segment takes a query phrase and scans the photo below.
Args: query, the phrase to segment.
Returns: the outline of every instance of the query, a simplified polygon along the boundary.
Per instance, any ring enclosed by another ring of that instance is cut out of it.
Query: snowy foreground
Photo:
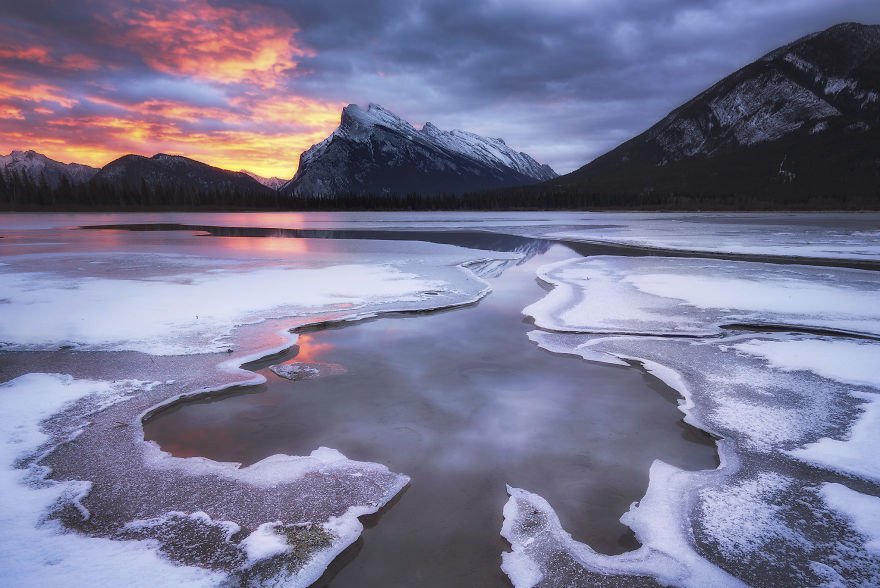
[[[375,242],[337,242],[332,248],[316,245],[304,263],[279,239],[278,248],[229,249],[223,257],[120,242],[97,252],[53,215],[5,216],[0,225],[0,350],[30,366],[51,355],[64,374],[9,368],[0,382],[0,491],[5,538],[0,541],[0,563],[5,585],[187,585],[252,584],[309,586],[363,530],[358,517],[381,510],[410,480],[380,464],[352,461],[330,447],[302,456],[274,455],[248,467],[198,458],[175,458],[143,440],[142,420],[174,401],[259,382],[261,377],[239,366],[294,345],[291,329],[313,323],[355,320],[384,313],[455,307],[492,294],[478,274],[501,271],[519,255],[410,242],[392,249]],[[875,220],[847,217],[829,228],[813,217],[772,223],[760,216],[658,219],[648,215],[554,215],[436,218],[365,215],[360,221],[374,228],[448,229],[456,224],[479,230],[714,253],[798,255],[804,264],[660,257],[581,256],[541,268],[537,277],[548,285],[547,295],[523,310],[536,324],[529,338],[548,351],[645,371],[678,391],[685,421],[717,437],[720,467],[691,473],[656,460],[646,496],[621,517],[643,546],[624,555],[605,556],[570,538],[548,501],[526,489],[510,488],[501,533],[511,546],[501,566],[516,588],[590,585],[761,586],[784,585],[880,585],[880,274],[875,270],[806,265],[808,257],[880,264]],[[191,215],[190,225],[349,228],[352,215],[302,217]],[[101,354],[92,366],[63,358],[69,348]],[[167,215],[142,222],[180,222],[185,215]]]

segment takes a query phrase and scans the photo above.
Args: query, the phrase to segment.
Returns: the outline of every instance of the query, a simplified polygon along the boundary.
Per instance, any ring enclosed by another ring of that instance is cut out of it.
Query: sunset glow
[[[325,137],[338,123],[342,102],[298,95],[299,59],[315,53],[297,42],[298,27],[286,12],[262,6],[216,6],[205,0],[190,2],[166,0],[159,2],[133,2],[111,9],[94,5],[89,25],[96,33],[86,44],[82,39],[52,38],[9,21],[0,24],[0,152],[32,148],[56,160],[100,166],[128,152],[150,156],[159,152],[184,155],[225,169],[245,169],[265,176],[292,177],[301,152]]]

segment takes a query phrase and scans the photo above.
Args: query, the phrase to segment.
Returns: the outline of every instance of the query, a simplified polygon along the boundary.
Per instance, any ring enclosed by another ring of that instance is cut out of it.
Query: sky
[[[880,24],[880,3],[876,0],[445,0],[430,1],[346,0],[0,0],[0,153],[31,148],[57,160],[100,166],[124,154],[179,153],[219,167],[287,178],[293,175],[301,152],[328,135],[338,125],[341,108],[348,103],[378,103],[419,127],[429,121],[444,129],[458,128],[497,138],[566,174],[642,131],[706,87],[780,45],[844,21]]]

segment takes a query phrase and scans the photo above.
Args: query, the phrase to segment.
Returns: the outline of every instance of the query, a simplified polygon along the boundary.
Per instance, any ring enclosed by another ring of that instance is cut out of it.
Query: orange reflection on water
[[[331,343],[315,341],[313,334],[299,334],[297,342],[298,351],[292,362],[301,362],[306,363],[319,361],[325,357],[334,347]]]
[[[216,239],[220,246],[228,250],[249,252],[272,253],[282,253],[295,256],[307,254],[309,250],[308,245],[308,240],[299,238],[273,237],[220,237]]]
[[[230,227],[254,227],[291,228],[305,228],[306,218],[303,213],[289,212],[255,213],[251,212],[243,213],[211,213],[211,224]]]

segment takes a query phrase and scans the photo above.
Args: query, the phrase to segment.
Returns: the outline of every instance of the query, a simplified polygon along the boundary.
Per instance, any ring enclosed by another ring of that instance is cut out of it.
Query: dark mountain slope
[[[461,131],[443,131],[428,122],[420,131],[381,106],[371,104],[365,110],[353,104],[343,109],[340,126],[327,138],[302,154],[296,176],[280,190],[285,195],[331,197],[343,194],[425,194],[456,193],[501,187],[531,184],[557,176],[549,166],[540,164],[526,154],[511,149],[500,139],[487,138]]]
[[[583,167],[543,186],[556,191],[628,195],[652,193],[704,196],[738,195],[749,198],[780,198],[788,201],[844,198],[878,199],[880,188],[880,27],[846,23],[808,36],[772,52],[721,81],[677,109],[648,130]]]

